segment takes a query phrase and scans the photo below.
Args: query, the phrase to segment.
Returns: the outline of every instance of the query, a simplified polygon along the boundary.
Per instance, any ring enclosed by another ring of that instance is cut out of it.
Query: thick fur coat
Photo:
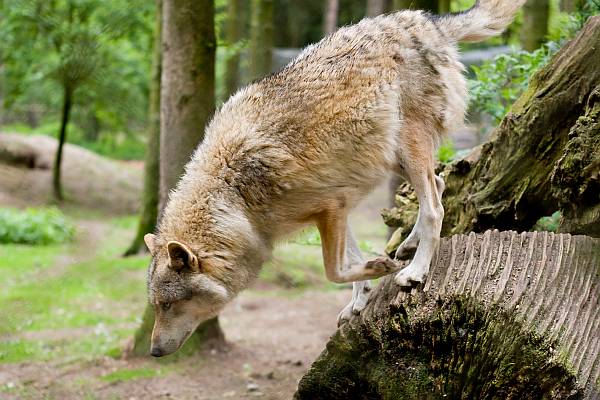
[[[176,350],[200,321],[213,315],[256,276],[277,240],[309,224],[316,224],[320,230],[327,277],[336,282],[364,280],[395,271],[398,265],[394,260],[378,259],[364,263],[346,224],[347,213],[393,170],[406,177],[416,189],[421,209],[418,223],[401,250],[417,251],[412,263],[396,277],[403,286],[424,279],[439,236],[443,211],[440,200],[444,184],[433,172],[433,155],[437,145],[446,133],[463,123],[467,99],[467,87],[457,50],[458,40],[477,41],[501,33],[524,0],[481,0],[465,13],[435,16],[419,11],[404,11],[362,20],[356,25],[345,27],[304,50],[295,60],[278,72],[240,90],[219,109],[206,130],[205,139],[195,152],[163,212],[157,233],[146,238],[154,259],[148,273],[150,300],[158,309],[153,344],[165,354]],[[364,282],[356,287],[353,300],[342,319],[364,307],[369,286]],[[178,327],[182,315],[186,318],[185,329]]]

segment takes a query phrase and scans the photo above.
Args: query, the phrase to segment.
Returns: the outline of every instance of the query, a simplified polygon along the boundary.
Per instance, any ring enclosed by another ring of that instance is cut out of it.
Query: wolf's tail
[[[438,26],[450,37],[458,41],[476,42],[501,34],[510,23],[514,17],[519,8],[524,4],[526,0],[477,0],[476,4],[469,10],[459,13],[442,16],[438,21]]]

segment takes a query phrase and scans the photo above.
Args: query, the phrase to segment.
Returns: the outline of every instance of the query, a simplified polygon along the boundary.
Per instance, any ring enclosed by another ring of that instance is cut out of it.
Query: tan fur
[[[297,59],[277,73],[242,89],[217,111],[206,131],[206,137],[186,167],[186,172],[173,192],[162,216],[157,235],[147,239],[152,245],[154,260],[149,270],[150,301],[157,306],[162,302],[178,302],[178,296],[196,296],[193,280],[202,276],[204,287],[218,286],[229,299],[249,285],[270,253],[276,241],[308,224],[316,224],[321,232],[327,276],[337,282],[360,280],[381,276],[397,269],[395,261],[382,259],[363,262],[347,227],[346,219],[350,210],[383,179],[387,172],[395,171],[407,177],[416,189],[422,209],[417,226],[401,250],[406,250],[419,244],[413,265],[417,274],[399,276],[399,284],[423,278],[439,235],[443,213],[440,200],[444,182],[434,176],[434,151],[444,134],[462,124],[467,100],[467,89],[456,47],[458,39],[477,40],[502,31],[522,1],[498,0],[480,0],[476,7],[461,15],[434,17],[419,11],[405,11],[363,20],[358,24],[340,29],[320,42],[305,49]],[[181,243],[198,257],[201,273],[174,273],[165,247],[170,240]],[[161,323],[173,325],[167,311],[155,325],[156,344],[169,342],[158,333]],[[189,321],[214,314],[223,305],[220,301],[212,310],[190,317],[184,325],[190,327]],[[186,335],[180,334],[167,348],[171,349]]]

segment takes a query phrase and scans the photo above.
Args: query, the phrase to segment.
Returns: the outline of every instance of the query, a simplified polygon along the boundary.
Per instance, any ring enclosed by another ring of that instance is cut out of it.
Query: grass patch
[[[148,264],[148,257],[138,257],[122,258],[121,255],[131,236],[131,226],[135,226],[135,217],[120,217],[107,220],[110,226],[105,229],[111,234],[91,241],[95,247],[88,249],[76,248],[77,244],[43,246],[5,245],[0,248],[0,285],[4,288],[0,293],[0,321],[0,335],[7,335],[8,339],[0,342],[0,363],[54,359],[58,357],[89,357],[114,354],[121,340],[132,334],[131,330],[122,330],[123,325],[137,322],[145,305],[146,292],[144,272]],[[53,339],[55,332],[48,332],[47,340],[44,333],[32,335],[44,340],[29,340],[22,333],[73,328],[89,328],[89,332],[74,332],[74,336],[68,340],[62,340],[70,332],[57,334],[61,340]]]
[[[11,243],[37,245],[42,245],[56,243],[62,243],[71,240],[74,235],[74,228],[61,211],[56,208],[29,208],[25,210],[21,210],[10,208],[0,208],[0,243]]]
[[[151,368],[145,367],[147,368],[124,369],[118,370],[109,374],[103,376],[102,380],[113,383],[116,382],[121,382],[139,379],[146,378],[150,378],[162,375],[164,371],[161,369]]]

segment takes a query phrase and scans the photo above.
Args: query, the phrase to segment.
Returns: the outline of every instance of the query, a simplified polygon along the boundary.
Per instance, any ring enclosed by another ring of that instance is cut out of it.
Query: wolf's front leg
[[[338,316],[338,326],[349,319],[354,315],[359,314],[366,306],[372,286],[369,280],[353,282],[353,287],[352,298],[349,304],[347,304]],[[346,262],[352,265],[365,265],[365,261],[362,255],[359,247],[348,225],[346,233],[346,251],[345,249]]]

